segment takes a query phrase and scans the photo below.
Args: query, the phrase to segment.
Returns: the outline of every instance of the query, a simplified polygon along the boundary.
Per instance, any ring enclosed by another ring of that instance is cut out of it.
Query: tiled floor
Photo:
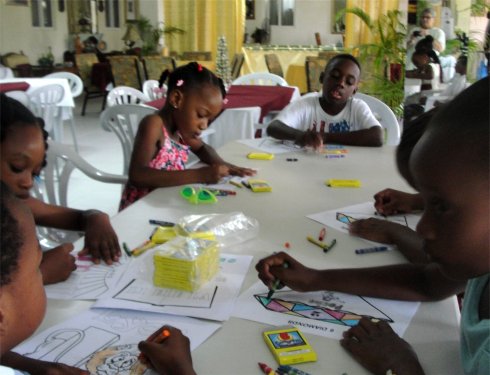
[[[87,110],[85,116],[80,116],[83,95],[76,99],[75,117],[76,131],[80,155],[95,167],[103,171],[122,175],[123,159],[120,143],[115,134],[104,131],[101,127],[99,121],[101,110],[102,99],[92,99],[88,101]],[[75,171],[70,180],[68,191],[68,206],[83,209],[96,208],[107,213],[111,216],[117,213],[122,186],[120,185],[102,183],[91,179],[80,172]],[[64,143],[72,145],[73,141],[67,123],[64,132]]]

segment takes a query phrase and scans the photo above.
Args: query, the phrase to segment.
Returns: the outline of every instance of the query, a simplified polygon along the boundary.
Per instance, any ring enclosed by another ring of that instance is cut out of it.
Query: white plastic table
[[[327,228],[327,241],[337,238],[337,245],[326,254],[305,239],[308,234],[316,236],[323,226],[305,217],[309,214],[369,201],[376,192],[388,187],[407,191],[411,190],[398,174],[394,165],[394,147],[386,146],[382,148],[348,147],[349,152],[344,159],[328,159],[319,154],[301,152],[278,154],[270,161],[246,159],[246,154],[254,150],[238,142],[231,142],[218,151],[224,159],[235,164],[256,168],[258,172],[257,178],[265,179],[272,187],[271,193],[254,193],[245,188],[239,189],[237,195],[219,198],[219,203],[212,205],[191,205],[179,196],[180,187],[157,189],[111,219],[121,241],[133,244],[143,234],[151,231],[149,218],[174,221],[187,214],[227,213],[238,210],[260,222],[260,232],[257,238],[223,250],[229,253],[254,255],[254,259],[241,290],[246,290],[258,280],[254,267],[257,261],[275,251],[283,251],[285,242],[290,242],[290,254],[308,266],[321,269],[330,268],[365,267],[394,264],[407,261],[397,252],[393,251],[361,256],[355,254],[354,249],[366,246],[366,242],[333,229]],[[224,374],[260,374],[257,361],[275,365],[275,360],[262,339],[261,332],[272,327],[263,324],[232,317],[223,324],[222,328],[193,352],[193,362],[197,373],[213,375]],[[459,311],[454,297],[442,301],[421,304],[404,337],[414,348],[427,374],[462,374],[459,352]],[[340,345],[337,340],[306,334],[307,338],[318,354],[318,362],[301,364],[299,368],[312,374],[368,374]],[[90,306],[90,302],[49,300],[46,318],[41,328],[49,327]],[[329,188],[324,183],[327,178],[360,179],[362,188]],[[291,163],[287,158],[299,159]],[[81,247],[81,241],[75,245]]]

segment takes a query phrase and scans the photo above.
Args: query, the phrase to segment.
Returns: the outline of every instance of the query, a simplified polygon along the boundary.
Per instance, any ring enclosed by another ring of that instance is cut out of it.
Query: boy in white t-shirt
[[[303,97],[289,104],[269,125],[267,129],[268,135],[281,140],[291,140],[301,147],[311,147],[315,149],[322,147],[324,143],[334,143],[347,145],[380,147],[383,143],[383,132],[380,123],[374,116],[366,103],[359,99],[353,97],[357,90],[360,77],[360,66],[358,62],[351,54],[339,54],[332,58],[328,63],[320,79],[323,84],[323,94]]]

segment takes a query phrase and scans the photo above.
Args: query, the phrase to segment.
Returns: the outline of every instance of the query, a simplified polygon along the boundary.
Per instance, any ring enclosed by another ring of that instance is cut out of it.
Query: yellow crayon
[[[307,236],[307,240],[312,243],[318,246],[323,249],[323,250],[328,249],[328,245],[325,243],[321,241],[317,240],[311,236]]]
[[[236,182],[232,180],[230,180],[229,183],[239,188],[242,188],[242,185],[241,184]]]
[[[147,250],[157,245],[157,244],[149,240],[147,241],[146,241],[141,245],[131,251],[132,255],[134,256],[138,256],[140,255]]]

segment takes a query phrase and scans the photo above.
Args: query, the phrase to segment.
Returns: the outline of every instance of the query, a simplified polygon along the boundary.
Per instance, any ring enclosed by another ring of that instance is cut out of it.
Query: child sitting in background
[[[391,221],[374,218],[357,220],[350,225],[349,230],[350,234],[369,240],[383,243],[396,245],[398,250],[410,261],[414,263],[427,263],[428,259],[423,249],[422,238],[414,231],[408,227]],[[413,149],[425,131],[427,124],[438,110],[434,109],[405,124],[404,130],[398,147],[396,151],[396,161],[399,172],[404,179],[416,190],[415,183],[409,169],[409,160]],[[376,212],[384,216],[420,211],[424,209],[423,199],[419,193],[408,193],[388,188],[374,194]]]
[[[88,375],[90,372],[62,364],[31,359],[9,351],[18,344],[29,337],[39,326],[44,316],[46,308],[46,297],[43,285],[43,276],[40,271],[40,267],[42,255],[36,236],[35,225],[32,214],[27,206],[13,195],[2,181],[0,188],[0,223],[1,227],[0,246],[0,361],[0,374],[6,374],[13,373],[12,368],[34,374],[73,374]],[[148,359],[147,364],[161,374],[171,374],[194,375],[190,352],[189,341],[177,328],[163,327],[171,331],[170,337],[160,344],[143,341],[139,343],[139,348]]]
[[[450,101],[466,88],[467,82],[466,78],[467,64],[467,56],[460,56],[457,60],[455,68],[456,72],[454,76],[448,84],[448,85],[444,90],[439,93],[434,102],[434,106],[438,106],[442,104]]]
[[[213,148],[202,141],[200,135],[208,126],[209,122],[221,112],[225,93],[222,81],[206,68],[194,62],[174,70],[168,77],[168,89],[165,105],[157,114],[148,116],[141,121],[135,139],[129,170],[129,180],[122,195],[120,211],[156,188],[196,183],[216,183],[223,177],[230,175],[246,176],[255,174],[253,170],[232,165],[220,158]],[[205,167],[185,170],[185,164],[190,150],[196,154],[202,162],[209,165]],[[165,82],[165,74],[160,81]]]
[[[31,196],[30,191],[33,186],[35,177],[39,175],[45,163],[46,141],[47,134],[42,127],[42,123],[25,107],[17,101],[1,94],[0,101],[1,124],[0,129],[1,158],[0,163],[1,180],[12,190],[17,197],[23,199],[32,212],[37,225],[67,230],[85,231],[85,242],[84,249],[79,253],[83,255],[90,254],[94,263],[99,263],[101,258],[109,264],[118,260],[121,255],[117,236],[110,223],[108,215],[97,210],[82,211],[65,207],[47,204]],[[73,244],[63,244],[44,253],[41,268],[45,285],[65,280],[76,267],[74,257],[69,254],[73,249]]]
[[[453,100],[450,106],[444,106],[433,118],[410,156],[409,168],[414,182],[424,201],[424,213],[416,229],[424,241],[424,250],[432,261],[426,265],[405,264],[359,269],[316,270],[306,267],[284,252],[262,259],[256,266],[261,280],[270,288],[277,278],[283,284],[297,291],[330,290],[365,296],[403,300],[431,301],[444,299],[466,289],[461,318],[461,356],[464,373],[473,375],[490,374],[490,294],[489,290],[490,270],[490,223],[489,206],[490,200],[489,151],[489,78],[475,83]],[[358,325],[345,332],[341,344],[362,365],[375,374],[419,375],[425,373],[415,353],[408,344],[394,333],[388,323],[382,321],[376,323],[364,317]],[[456,149],[464,149],[465,153],[456,153]],[[464,126],[471,117],[471,126]],[[282,266],[286,262],[290,265],[286,268]]]
[[[406,78],[421,79],[421,84],[420,91],[405,98],[404,103],[404,118],[409,121],[423,113],[425,109],[424,106],[428,96],[434,91],[439,90],[439,85],[443,82],[442,77],[442,70],[439,58],[433,48],[433,37],[429,35],[417,43],[412,58],[413,63],[417,69],[412,70],[408,70],[404,73]]]
[[[380,147],[383,143],[383,131],[381,125],[372,113],[367,104],[352,96],[357,92],[361,70],[359,62],[350,54],[339,54],[330,59],[320,78],[323,87],[321,96],[307,96],[292,102],[268,125],[267,130],[268,135],[281,140],[291,140],[301,147],[311,147],[317,150],[327,143],[335,143],[347,145]]]

